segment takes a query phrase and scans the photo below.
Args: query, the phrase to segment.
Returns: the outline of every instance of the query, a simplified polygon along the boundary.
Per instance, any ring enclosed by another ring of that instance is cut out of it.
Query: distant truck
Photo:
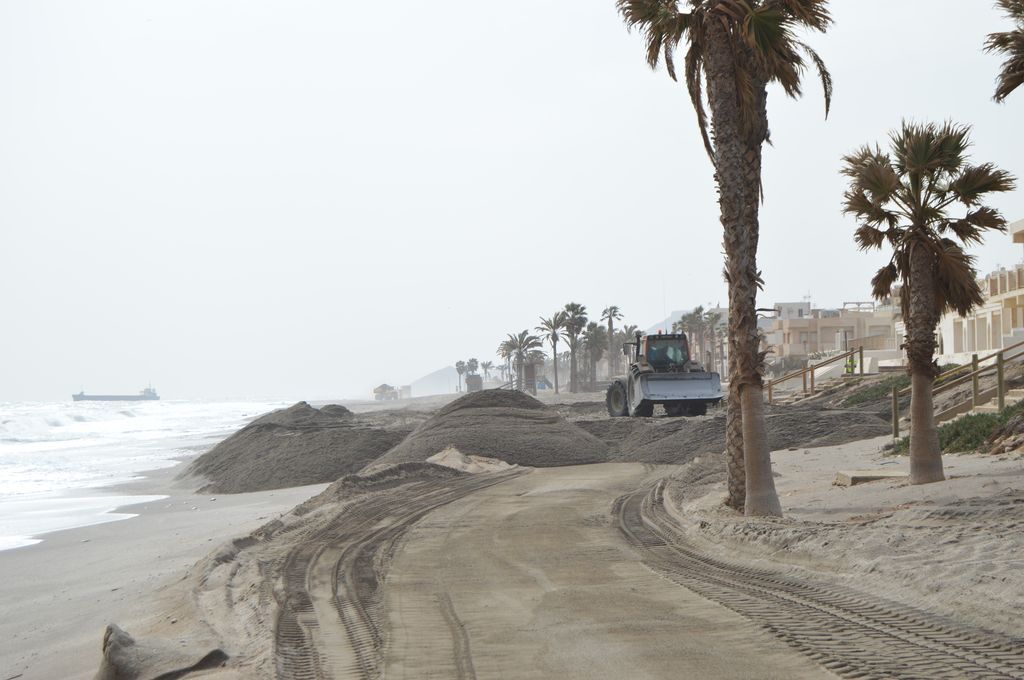
[[[381,384],[373,390],[374,399],[378,401],[396,400],[399,399],[399,391],[393,386],[386,384]]]
[[[471,393],[481,391],[483,390],[483,380],[481,376],[474,373],[465,375],[466,392]]]
[[[637,333],[635,342],[625,343],[623,353],[631,358],[626,375],[612,380],[606,392],[606,404],[609,415],[613,417],[631,416],[638,417],[649,417],[653,415],[655,405],[663,405],[667,415],[672,417],[705,415],[708,407],[721,401],[723,397],[719,373],[705,371],[700,363],[691,359],[686,334],[671,334],[645,335]]]

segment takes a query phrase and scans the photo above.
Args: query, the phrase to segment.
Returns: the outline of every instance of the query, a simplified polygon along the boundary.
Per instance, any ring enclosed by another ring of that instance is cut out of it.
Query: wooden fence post
[[[997,369],[997,390],[998,408],[1001,412],[1005,407],[1004,362],[1003,352],[999,352],[996,357]]]
[[[770,406],[773,402],[773,382],[769,381],[767,385],[768,397],[768,402]]]
[[[859,367],[860,367],[859,371],[860,375],[864,375],[864,349],[862,344],[859,349]]]
[[[972,403],[975,408],[979,406],[980,393],[979,386],[979,375],[978,377],[979,363],[978,356],[976,353],[972,355],[972,373],[973,371],[972,382],[973,398]]]
[[[806,395],[808,391],[807,380],[807,370],[806,367],[802,373],[803,385],[803,393]]]
[[[815,393],[815,376],[814,369],[812,366],[809,370],[810,376],[810,394],[813,396]]]
[[[899,389],[895,384],[892,389],[892,427],[894,441],[899,439],[899,399],[898,395]]]

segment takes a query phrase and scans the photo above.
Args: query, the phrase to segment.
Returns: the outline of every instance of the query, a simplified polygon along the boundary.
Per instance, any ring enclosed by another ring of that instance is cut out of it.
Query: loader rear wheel
[[[637,417],[653,417],[654,403],[647,400],[642,400],[633,410],[632,416]]]
[[[679,417],[688,415],[688,409],[685,403],[668,403],[663,406],[668,417]]]
[[[616,381],[609,385],[606,394],[606,407],[610,416],[615,417],[622,417],[628,415],[628,407],[625,389],[621,382]]]
[[[620,382],[616,381],[608,385],[608,390],[604,395],[604,405],[608,410],[608,415],[613,418],[617,418],[630,415],[629,403],[626,399],[626,387]]]

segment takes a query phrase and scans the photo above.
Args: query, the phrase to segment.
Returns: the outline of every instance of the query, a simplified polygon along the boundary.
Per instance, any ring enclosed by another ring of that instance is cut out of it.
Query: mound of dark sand
[[[375,462],[373,467],[405,462],[424,461],[448,447],[454,447],[463,454],[484,456],[519,465],[543,467],[605,462],[609,459],[609,449],[604,442],[566,420],[555,411],[528,395],[509,390],[487,390],[466,395],[446,405],[416,429],[402,442]]]
[[[336,404],[328,404],[319,409],[319,414],[336,417],[345,417],[353,415],[352,411],[344,406]]]
[[[303,401],[290,407],[275,411],[258,418],[198,458],[186,470],[182,476],[201,476],[210,482],[199,490],[205,493],[237,493],[329,482],[356,472],[401,441],[409,430],[372,427],[362,424],[345,406],[331,405],[317,410]]]
[[[612,418],[602,421],[579,421],[577,425],[605,441],[613,451],[613,460],[662,464],[683,463],[702,453],[721,453],[725,447],[725,414],[709,418],[675,418],[653,419]],[[890,425],[875,414],[846,411],[780,409],[766,415],[769,445],[772,450],[835,445],[886,434],[891,431]]]

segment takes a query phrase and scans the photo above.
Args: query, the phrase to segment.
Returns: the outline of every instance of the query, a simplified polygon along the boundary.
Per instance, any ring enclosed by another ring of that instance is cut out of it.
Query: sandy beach
[[[152,605],[167,585],[185,578],[193,564],[222,542],[246,533],[281,514],[323,489],[323,485],[245,494],[218,496],[195,495],[174,477],[181,467],[150,471],[144,479],[113,490],[128,494],[169,496],[164,500],[122,507],[118,511],[139,514],[131,519],[45,534],[41,544],[0,552],[0,596],[5,614],[0,620],[0,676],[30,680],[91,679],[100,664],[102,631],[109,622],[118,621],[129,627],[143,625],[164,614]]]
[[[1024,672],[1018,641],[1024,633],[1016,613],[1024,605],[1019,532],[1024,484],[1021,454],[947,456],[948,481],[912,488],[902,476],[907,460],[884,451],[890,437],[861,437],[886,426],[860,414],[814,408],[773,410],[767,416],[772,441],[794,444],[773,451],[773,468],[786,517],[748,520],[723,507],[725,464],[715,449],[724,416],[720,410],[702,418],[607,419],[601,403],[579,396],[545,404],[509,392],[360,409],[323,419],[302,403],[256,421],[205,455],[245,471],[249,484],[264,484],[276,458],[245,449],[248,440],[289,460],[305,456],[314,470],[342,449],[321,446],[324,430],[338,436],[356,427],[411,431],[402,444],[353,475],[325,484],[233,494],[195,494],[206,480],[180,476],[190,466],[159,471],[117,492],[168,495],[166,499],[123,508],[133,519],[49,534],[36,546],[0,552],[0,597],[11,604],[0,629],[0,663],[9,678],[92,678],[103,663],[132,664],[131,678],[170,672],[216,678],[578,678],[667,677],[748,678],[890,677],[893,668],[910,677],[969,677],[983,672],[1009,678]],[[886,471],[892,477],[854,486],[836,486],[838,471]],[[105,662],[101,653],[105,628],[113,622],[132,639],[116,631]],[[937,660],[921,658],[921,646],[931,649]],[[186,671],[194,663],[212,659],[208,667]]]

